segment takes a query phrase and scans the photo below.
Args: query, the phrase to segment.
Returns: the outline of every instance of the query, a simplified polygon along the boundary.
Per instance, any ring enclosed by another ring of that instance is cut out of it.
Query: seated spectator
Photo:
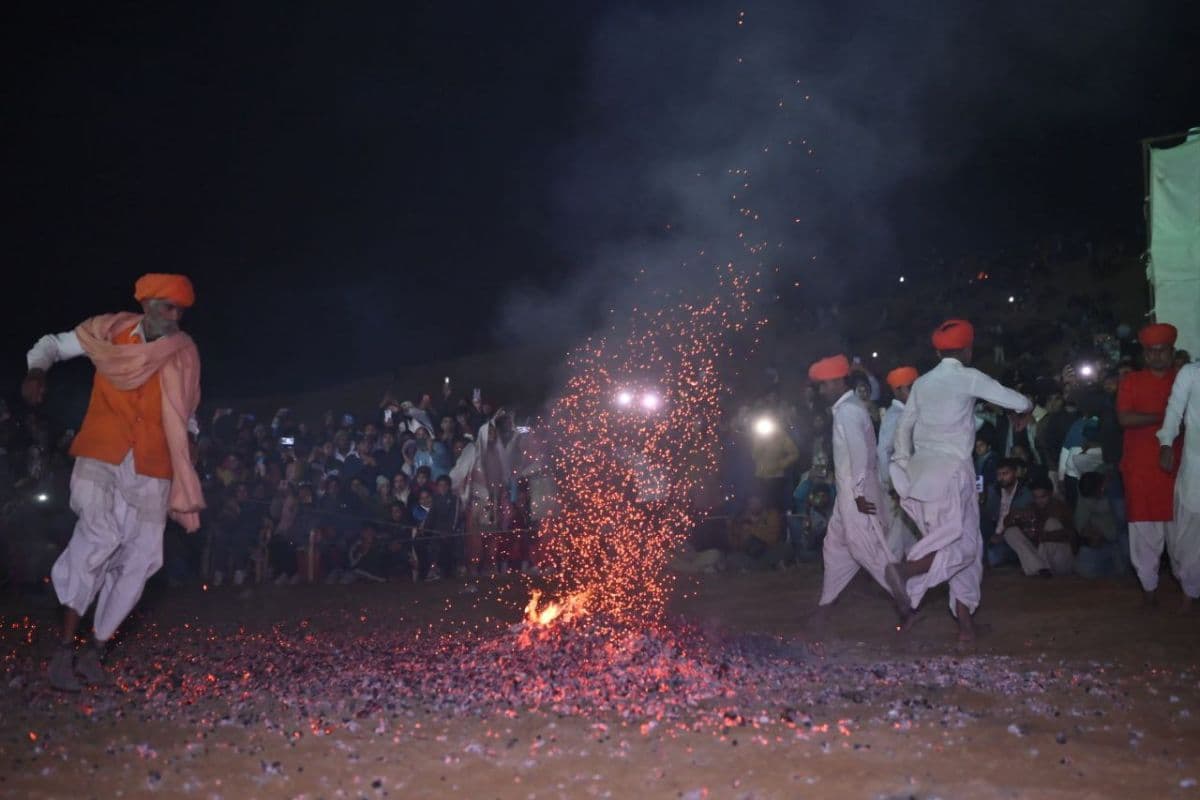
[[[731,568],[742,570],[755,569],[767,569],[783,563],[788,555],[786,545],[783,540],[783,524],[781,516],[777,510],[766,507],[763,498],[756,494],[749,498],[746,509],[733,520],[730,535],[730,554],[727,560]]]
[[[974,460],[975,470],[977,478],[982,478],[982,493],[986,494],[996,479],[996,468],[999,458],[993,447],[990,435],[982,431],[977,434],[975,443]]]
[[[1007,518],[1011,512],[1026,509],[1033,504],[1032,495],[1021,475],[1021,462],[1007,457],[997,463],[996,482],[985,491],[980,517],[982,534],[985,540],[988,566],[996,567],[1008,563],[1018,563],[1017,554],[1004,539]]]
[[[1057,575],[1066,575],[1072,572],[1074,559],[1071,542],[1074,532],[1074,524],[1070,510],[1064,501],[1054,496],[1053,487],[1047,479],[1029,483],[1033,501],[1030,507],[1009,512],[1006,518],[1003,538],[1016,553],[1024,573],[1030,576],[1051,577]]]
[[[348,562],[351,578],[360,578],[374,582],[384,582],[388,575],[388,553],[383,542],[379,539],[376,527],[368,522],[363,527],[358,540],[351,546],[348,556]],[[343,582],[351,582],[344,579]]]
[[[832,514],[835,490],[832,484],[818,483],[813,484],[805,491],[803,503],[798,512],[790,515],[788,519],[788,536],[790,541],[792,556],[799,562],[814,562],[821,561],[823,543],[829,520]]]
[[[1079,541],[1079,548],[1075,558],[1075,572],[1088,578],[1104,577],[1122,574],[1122,562],[1117,551],[1118,545],[1118,524],[1105,493],[1106,477],[1102,472],[1091,471],[1083,474],[1079,481],[1079,496],[1075,511],[1074,522]]]

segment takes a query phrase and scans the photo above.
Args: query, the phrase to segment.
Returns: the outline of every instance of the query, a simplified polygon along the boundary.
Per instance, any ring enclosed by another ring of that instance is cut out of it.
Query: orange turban
[[[974,336],[974,329],[971,323],[965,320],[957,319],[951,319],[941,324],[932,335],[932,343],[934,348],[939,351],[949,351],[965,349],[973,344]]]
[[[850,370],[850,365],[846,356],[840,354],[822,359],[811,365],[808,372],[810,380],[817,381],[827,381],[848,377]]]
[[[166,300],[182,308],[189,308],[195,303],[194,289],[190,281],[186,276],[175,274],[149,273],[138,279],[135,285],[135,298],[139,303],[149,299],[159,299]]]
[[[1138,335],[1139,342],[1145,347],[1169,345],[1174,345],[1177,338],[1177,330],[1175,326],[1165,323],[1149,324],[1142,328]]]
[[[886,382],[893,391],[904,386],[910,386],[919,376],[917,369],[910,366],[904,366],[893,369],[886,375]]]

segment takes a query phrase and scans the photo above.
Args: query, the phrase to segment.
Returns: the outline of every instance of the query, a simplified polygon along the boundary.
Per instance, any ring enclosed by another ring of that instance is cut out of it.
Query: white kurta
[[[832,411],[832,434],[834,466],[837,495],[833,512],[829,521],[823,547],[824,573],[820,606],[832,603],[861,567],[866,568],[879,584],[888,590],[884,571],[892,559],[884,541],[884,534],[879,514],[870,515],[861,513],[856,507],[855,497],[864,497],[882,512],[882,500],[877,466],[875,433],[868,411],[853,391],[847,391],[834,405]]]
[[[879,431],[877,448],[879,477],[883,494],[883,505],[880,512],[888,546],[894,560],[902,560],[916,541],[913,523],[907,514],[893,498],[891,493],[892,485],[889,468],[894,449],[895,436],[905,405],[899,399],[894,399],[883,415]]]
[[[1166,528],[1157,542],[1147,542],[1152,549],[1155,544],[1160,558],[1164,542],[1174,572],[1189,597],[1200,598],[1200,363],[1193,363],[1183,367],[1176,375],[1165,413],[1162,427],[1156,435],[1160,445],[1170,446],[1178,436],[1181,424],[1186,427],[1181,463],[1176,478],[1174,493],[1174,523]],[[1148,552],[1146,561],[1152,560]]]
[[[980,600],[982,538],[979,527],[979,509],[972,456],[975,433],[975,405],[977,398],[1020,413],[1030,410],[1031,402],[1023,395],[1007,388],[980,371],[965,366],[956,359],[944,357],[937,367],[916,380],[897,429],[891,475],[903,509],[910,515],[923,534],[907,555],[912,562],[934,553],[929,571],[906,582],[914,609],[929,589],[944,582],[949,582],[951,612],[956,614],[958,601],[974,612]]]

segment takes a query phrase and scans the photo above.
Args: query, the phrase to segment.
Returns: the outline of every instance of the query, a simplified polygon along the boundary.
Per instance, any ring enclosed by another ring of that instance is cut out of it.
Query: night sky
[[[81,8],[33,3],[5,20],[4,155],[8,326],[2,374],[20,376],[24,351],[42,332],[67,329],[89,314],[131,307],[131,283],[144,271],[182,271],[192,276],[200,299],[186,323],[201,346],[209,394],[249,396],[313,386],[553,334],[565,341],[586,332],[598,309],[636,300],[638,292],[685,281],[693,261],[723,257],[739,231],[770,244],[766,263],[833,296],[898,268],[916,270],[931,254],[1020,249],[1053,232],[1141,244],[1141,139],[1200,125],[1200,31],[1193,2],[1048,3],[860,3],[488,3],[90,4]],[[739,195],[742,168],[752,171],[753,188]]]

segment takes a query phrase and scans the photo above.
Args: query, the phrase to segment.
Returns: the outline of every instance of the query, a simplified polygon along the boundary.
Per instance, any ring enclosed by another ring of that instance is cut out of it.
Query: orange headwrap
[[[850,365],[846,356],[840,354],[819,360],[811,365],[808,372],[810,380],[817,381],[827,381],[848,377],[850,370]]]
[[[974,339],[974,329],[971,323],[965,320],[957,319],[951,319],[941,324],[932,334],[932,343],[934,348],[939,351],[946,351],[961,350],[971,346]]]
[[[904,366],[893,369],[886,375],[886,382],[893,391],[904,386],[910,386],[919,376],[917,369],[910,366]]]
[[[190,281],[186,276],[175,274],[149,273],[138,279],[135,285],[135,298],[139,303],[149,299],[159,299],[166,300],[182,308],[189,308],[195,303],[194,289]]]
[[[1174,345],[1177,338],[1177,330],[1175,326],[1165,323],[1149,324],[1142,328],[1138,335],[1139,342],[1145,347],[1168,345]]]

